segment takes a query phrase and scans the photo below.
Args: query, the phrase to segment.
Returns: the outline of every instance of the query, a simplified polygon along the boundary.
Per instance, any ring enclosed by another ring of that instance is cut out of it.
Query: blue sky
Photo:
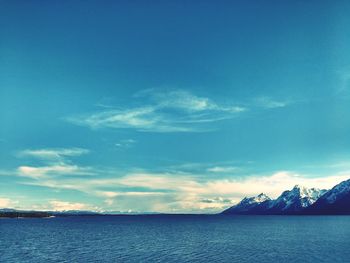
[[[265,192],[273,197],[296,184],[328,188],[350,176],[350,17],[350,3],[346,1],[69,1],[0,1],[0,207],[50,210],[85,209],[117,211],[215,212],[233,204],[245,196]]]

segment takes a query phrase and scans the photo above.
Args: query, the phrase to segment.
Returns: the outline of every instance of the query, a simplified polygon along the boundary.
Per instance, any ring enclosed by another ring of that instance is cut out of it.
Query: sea
[[[84,262],[226,262],[267,263],[276,262],[350,262],[350,216],[234,216],[212,215],[125,215],[121,216],[70,216],[72,217],[0,219],[0,263],[21,262]]]

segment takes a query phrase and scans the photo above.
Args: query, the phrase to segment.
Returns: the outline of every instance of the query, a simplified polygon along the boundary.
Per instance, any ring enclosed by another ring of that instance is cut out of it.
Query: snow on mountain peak
[[[327,196],[326,198],[329,203],[334,203],[339,197],[344,195],[350,192],[350,179],[346,181],[344,181],[334,187],[329,191],[327,192]]]
[[[299,194],[301,198],[308,198],[312,200],[317,199],[326,191],[317,188],[313,188],[299,187]]]
[[[300,203],[301,208],[302,207],[307,207],[314,203],[319,197],[325,193],[325,190],[321,190],[316,188],[307,188],[303,186],[297,185],[295,185],[292,190],[290,190],[284,191],[280,197],[276,199],[275,203],[279,205],[280,207],[283,203],[285,204],[283,209],[287,209],[293,205],[295,205],[296,202]]]
[[[261,203],[268,200],[271,200],[268,196],[263,193],[262,193],[257,196],[253,197],[246,197],[239,203],[243,205],[244,204],[248,204]]]
[[[262,193],[260,194],[254,198],[255,202],[259,203],[269,200],[271,200],[266,194]]]

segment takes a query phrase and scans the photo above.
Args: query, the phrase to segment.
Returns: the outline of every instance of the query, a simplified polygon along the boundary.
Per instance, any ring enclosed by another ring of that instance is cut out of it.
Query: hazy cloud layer
[[[175,166],[170,169],[160,168],[157,172],[145,169],[133,169],[121,170],[117,168],[89,167],[82,166],[75,162],[71,158],[88,152],[88,150],[73,148],[57,150],[51,150],[43,149],[22,151],[21,158],[38,159],[44,165],[20,165],[15,173],[8,173],[9,175],[24,179],[19,184],[51,189],[56,192],[72,191],[76,194],[87,196],[90,201],[82,202],[74,200],[60,200],[60,198],[48,200],[40,208],[48,210],[88,210],[133,211],[182,212],[217,212],[236,203],[246,196],[255,196],[262,192],[274,198],[281,194],[285,190],[290,189],[297,184],[309,187],[328,189],[340,182],[349,178],[348,166],[341,165],[345,170],[326,176],[312,176],[290,171],[280,171],[262,174],[250,174],[240,175],[243,167],[219,164],[203,164],[189,163]],[[0,206],[4,207],[13,204],[9,198],[0,198]],[[339,163],[334,163],[335,168],[339,168]]]
[[[103,177],[101,171],[100,178],[93,178],[77,179],[68,177],[54,178],[37,178],[34,181],[26,182],[26,184],[64,190],[76,190],[103,200],[108,209],[115,210],[151,211],[166,212],[198,212],[202,211],[213,212],[217,212],[237,202],[246,196],[253,196],[263,192],[272,197],[276,197],[285,190],[290,189],[297,184],[303,185],[307,187],[315,187],[324,189],[328,189],[340,182],[349,178],[350,174],[337,174],[325,177],[311,177],[295,173],[285,171],[281,171],[269,175],[257,176],[252,175],[244,178],[216,179],[204,179],[198,174],[153,173],[149,172],[137,173],[130,173],[123,176],[115,176]]]

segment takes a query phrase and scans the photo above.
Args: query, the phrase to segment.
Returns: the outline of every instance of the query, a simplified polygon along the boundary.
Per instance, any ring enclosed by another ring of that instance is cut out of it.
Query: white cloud
[[[107,199],[103,202],[107,205],[110,206],[114,204],[114,199]]]
[[[235,202],[234,200],[220,197],[216,197],[212,198],[205,198],[201,200],[199,200],[203,203],[220,203],[231,204]]]
[[[102,192],[98,192],[97,195],[104,196],[109,198],[113,198],[119,196],[147,196],[158,195],[162,195],[165,193],[161,192],[157,192],[143,191],[144,192],[138,191],[140,192],[132,191],[115,192],[111,191],[100,191]]]
[[[263,108],[269,109],[280,108],[288,106],[291,103],[287,101],[281,101],[273,100],[272,98],[263,96],[265,97],[259,97],[255,99],[257,106],[259,106]]]
[[[123,139],[125,140],[120,140],[116,143],[115,144],[116,147],[121,148],[129,148],[133,146],[133,145],[137,143],[137,141],[133,139]]]
[[[108,191],[102,191],[98,193],[99,195],[110,198],[113,198],[119,195],[119,194],[118,192]]]
[[[183,90],[174,90],[164,93],[153,93],[152,96],[157,102],[157,106],[164,108],[169,108],[182,109],[186,111],[200,111],[216,109],[217,105],[208,98],[204,97],[199,97],[194,95],[187,91]]]
[[[219,173],[228,173],[237,172],[238,168],[237,167],[229,166],[213,166],[215,167],[211,167],[207,169],[208,172]]]
[[[53,200],[49,202],[51,206],[51,209],[55,211],[60,211],[77,210],[96,210],[92,206],[87,204],[74,202],[70,202],[55,200]]]
[[[26,166],[20,166],[18,169],[18,174],[21,176],[33,178],[41,178],[47,176],[68,175],[89,175],[93,174],[91,168],[85,167],[80,167],[76,165],[61,164],[57,165],[45,166],[40,167]]]
[[[163,174],[141,173],[132,173],[117,180],[120,185],[131,187],[142,187],[150,189],[165,190],[180,190],[184,188],[190,189],[197,186],[197,182],[195,182],[193,178],[187,175],[171,174]]]
[[[81,148],[46,148],[44,149],[35,149],[37,150],[29,149],[23,150],[18,153],[18,156],[23,157],[27,157],[38,158],[44,161],[46,165],[42,166],[31,166],[23,165],[17,168],[17,175],[36,179],[48,176],[69,175],[90,175],[94,174],[90,167],[81,167],[77,165],[70,164],[70,161],[66,159],[69,157],[78,156],[89,153],[89,150]]]
[[[15,202],[8,198],[0,198],[0,208],[11,208],[18,202]]]
[[[192,131],[192,128],[186,127],[180,123],[174,123],[176,122],[171,116],[167,116],[152,107],[146,107],[142,108],[135,108],[123,110],[110,110],[96,113],[87,116],[73,117],[67,119],[76,124],[86,126],[93,128],[107,128],[124,129],[128,128],[146,132],[185,132]]]
[[[166,195],[166,193],[160,192],[143,191],[136,192],[138,191],[122,191],[118,192],[108,191],[100,191],[94,193],[98,196],[104,197],[108,198],[104,200],[105,203],[110,206],[114,204],[116,200],[120,197],[125,198],[125,197],[129,199],[136,198],[146,198],[146,199],[159,196]]]
[[[89,153],[89,150],[81,148],[49,148],[45,149],[39,149],[33,150],[35,149],[29,149],[23,150],[18,153],[18,156],[22,157],[25,156],[32,157],[49,160],[59,160],[66,157],[78,156]]]

